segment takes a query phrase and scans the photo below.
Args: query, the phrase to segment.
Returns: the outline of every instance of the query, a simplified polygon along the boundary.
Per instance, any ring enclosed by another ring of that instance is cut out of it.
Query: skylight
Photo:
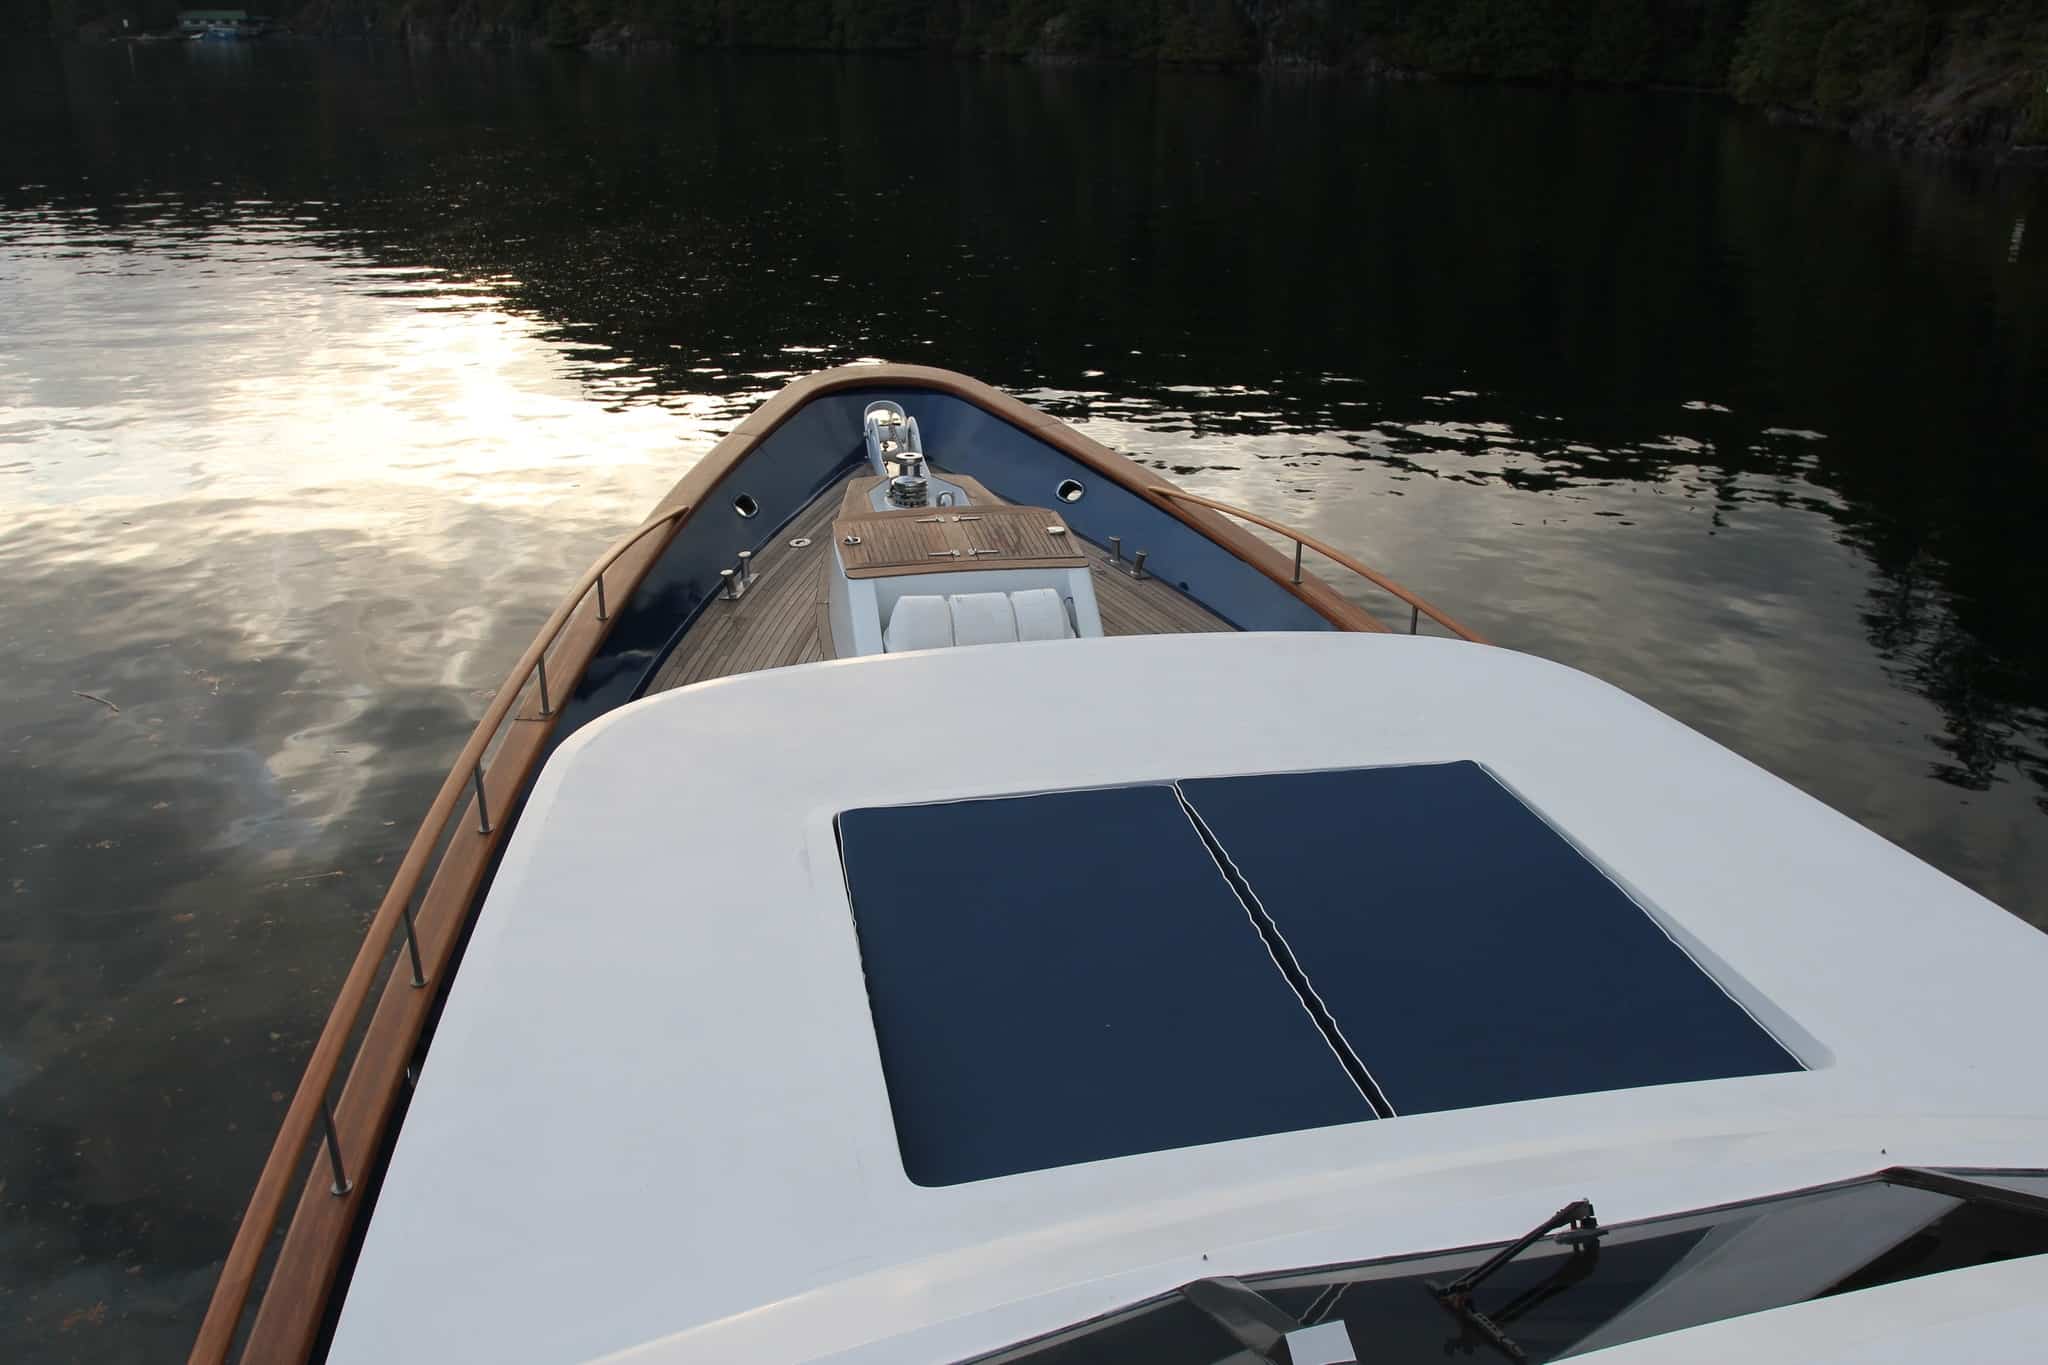
[[[1627,894],[1483,768],[1466,762],[1193,780],[843,812],[839,834],[875,1026],[905,1170],[918,1184],[943,1185],[1118,1156],[1392,1116],[1578,1093],[1796,1070],[1800,1065]]]

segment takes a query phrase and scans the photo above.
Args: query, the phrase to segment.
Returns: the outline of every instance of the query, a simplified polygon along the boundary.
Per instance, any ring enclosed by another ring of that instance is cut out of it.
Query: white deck
[[[967,648],[785,668],[666,693],[597,722],[563,747],[541,779],[483,910],[403,1130],[341,1318],[330,1360],[655,1361],[950,1360],[1054,1328],[1193,1279],[1507,1239],[1571,1198],[1590,1195],[1608,1224],[1850,1176],[1892,1164],[2041,1165],[2048,1150],[2048,937],[1694,732],[1583,674],[1506,650],[1409,637],[1285,634],[1129,638]],[[1650,908],[1812,1070],[1374,1121],[934,1188],[910,1184],[900,1166],[831,822],[849,807],[1164,778],[1460,759],[1484,762]]]

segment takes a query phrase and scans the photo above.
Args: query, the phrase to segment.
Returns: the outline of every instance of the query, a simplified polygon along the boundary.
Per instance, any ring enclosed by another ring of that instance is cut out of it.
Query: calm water
[[[646,61],[281,47],[8,51],[0,60],[0,822],[0,1357],[161,1360],[182,1353],[297,1071],[387,875],[475,714],[571,574],[754,404],[798,373],[867,356],[937,363],[1008,386],[1193,487],[1291,519],[1395,572],[1505,644],[1562,659],[1637,692],[2039,924],[2048,925],[2048,572],[2048,183],[1890,160],[1689,99],[801,59]]]

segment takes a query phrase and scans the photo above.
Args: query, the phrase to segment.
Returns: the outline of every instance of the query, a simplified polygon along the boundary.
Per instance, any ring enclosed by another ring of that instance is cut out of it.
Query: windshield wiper
[[[1603,1234],[1590,1200],[1579,1199],[1561,1209],[1550,1218],[1460,1278],[1447,1284],[1426,1281],[1427,1286],[1446,1309],[1479,1331],[1491,1343],[1514,1360],[1526,1360],[1526,1353],[1510,1338],[1498,1320],[1479,1310],[1472,1301],[1472,1290],[1546,1235],[1569,1225],[1555,1240],[1572,1248],[1574,1264],[1583,1255],[1597,1255],[1599,1237]],[[1523,1295],[1499,1315],[1509,1321],[1529,1305],[1530,1295]]]

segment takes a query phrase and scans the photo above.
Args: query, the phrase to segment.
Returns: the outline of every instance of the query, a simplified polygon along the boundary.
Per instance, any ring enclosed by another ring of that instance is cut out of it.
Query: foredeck
[[[754,561],[756,580],[739,602],[713,601],[672,650],[646,691],[651,694],[726,676],[834,658],[826,601],[833,523],[850,488],[873,480],[864,470],[823,491]],[[1111,636],[1160,635],[1230,631],[1234,628],[1158,577],[1136,579],[1105,550],[1073,535],[1069,538],[1089,566],[1105,633]]]

